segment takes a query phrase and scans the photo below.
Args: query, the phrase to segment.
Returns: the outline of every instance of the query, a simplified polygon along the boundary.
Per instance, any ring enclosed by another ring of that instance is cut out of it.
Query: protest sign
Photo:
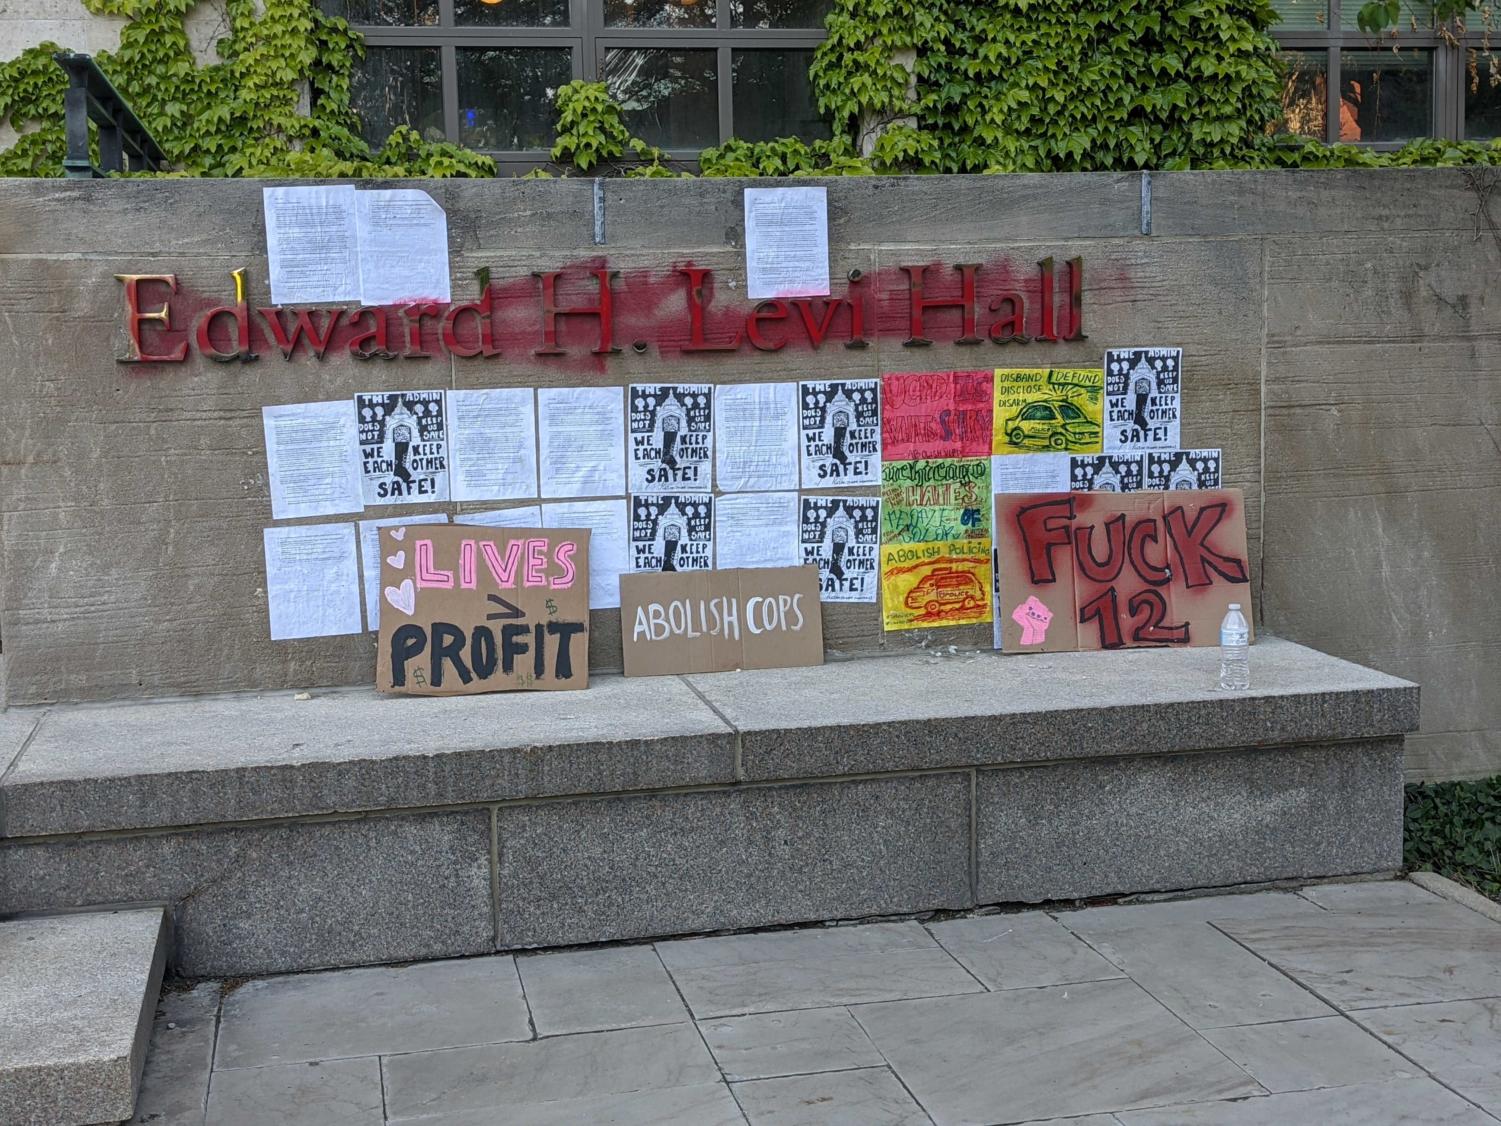
[[[993,454],[999,456],[1045,452],[1082,454],[1101,451],[1104,404],[1104,373],[1099,369],[1027,368],[995,370],[993,388]]]
[[[818,567],[810,566],[734,569],[679,573],[642,573],[622,575],[620,583],[625,676],[639,676],[819,665],[823,660]]]
[[[380,691],[420,695],[456,695],[525,689],[568,690],[588,687],[588,530],[513,529],[455,525],[381,528],[380,626],[376,680]]]
[[[974,624],[991,621],[991,550],[989,540],[973,539],[919,544],[886,545],[881,548],[883,619],[885,631]]]
[[[998,644],[1006,652],[1214,645],[1218,641],[1217,628],[1232,601],[1250,607],[1250,582],[1243,496],[1238,489],[1155,493],[1092,493],[997,495],[994,516]]]

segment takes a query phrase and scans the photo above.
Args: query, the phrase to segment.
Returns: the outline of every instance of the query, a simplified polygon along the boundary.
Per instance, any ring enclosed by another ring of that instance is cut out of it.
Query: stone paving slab
[[[956,919],[928,925],[929,933],[990,990],[1045,986],[1122,977],[1124,973],[1054,919],[1040,911]]]
[[[644,945],[518,957],[517,966],[538,1036],[545,1036],[679,1022],[690,1019],[683,1002],[653,947]]]
[[[217,1126],[383,1126],[383,1109],[380,1060],[371,1057],[295,1063],[249,1069],[215,1071],[209,1091],[207,1121]]]
[[[187,989],[164,992],[158,1004],[132,1126],[204,1126],[221,996],[219,983],[203,983]]]
[[[460,1048],[395,1056],[385,1059],[387,1115],[394,1123],[464,1113],[505,1111],[524,1120],[529,1105],[571,1099],[586,1099],[713,1084],[721,1077],[694,1025],[682,1024],[550,1038],[526,1043]]]
[[[1201,1030],[1205,1038],[1268,1090],[1274,1093],[1383,1082],[1394,1079],[1422,1078],[1423,1072],[1352,1021],[1336,1016],[1301,1020]]]
[[[1419,1005],[1361,1011],[1354,1016],[1362,1025],[1451,1088],[1501,1119],[1501,997],[1482,1000]]]
[[[1116,1113],[1121,1126],[1494,1126],[1496,1120],[1429,1078],[1304,1092],[1283,1093],[1239,1101],[1172,1106],[1156,1110]]]
[[[876,1068],[776,1078],[734,1084],[734,1093],[751,1126],[931,1126],[931,1119],[887,1068]]]
[[[854,1013],[879,1050],[939,1126],[988,1126],[996,1121],[1062,1117],[1160,1104],[1166,1093],[1183,1101],[1220,1100],[1264,1093],[1263,1089],[1133,982],[1120,980],[863,1006]]]
[[[507,955],[473,959],[425,963],[399,968],[381,967],[263,979],[246,983],[225,997],[215,1065],[221,1069],[431,1050],[465,1045],[529,1039],[532,1031],[513,959]]]
[[[731,1081],[770,1078],[813,1072],[828,1072],[883,1066],[885,1061],[847,1008],[825,1008],[772,1013],[699,1021],[699,1029],[725,1077]]]
[[[1437,906],[1395,912],[1332,913],[1290,920],[1237,919],[1215,923],[1217,927],[1338,1008],[1349,1010],[1406,1004],[1501,996],[1501,927],[1456,905],[1441,903]]]
[[[1443,908],[1445,900],[1407,880],[1379,880],[1315,885],[1298,891],[1298,895],[1329,911],[1336,913],[1387,913],[1413,907],[1422,909]]]
[[[166,920],[160,907],[0,921],[0,1122],[10,1126],[51,1126],[122,1121],[132,1116],[166,952]]]

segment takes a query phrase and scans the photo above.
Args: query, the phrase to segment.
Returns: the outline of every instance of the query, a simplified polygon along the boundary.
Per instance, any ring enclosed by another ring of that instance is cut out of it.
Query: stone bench
[[[1268,637],[1253,647],[1251,693],[1214,692],[1218,652],[1211,649],[1003,656],[960,652],[865,658],[803,669],[628,680],[600,677],[588,691],[413,700],[350,689],[298,700],[287,694],[9,711],[0,720],[0,915],[102,905],[166,904],[175,923],[171,964],[185,976],[218,976],[373,963],[748,927],[1391,871],[1401,866],[1402,736],[1418,726],[1418,686]]]

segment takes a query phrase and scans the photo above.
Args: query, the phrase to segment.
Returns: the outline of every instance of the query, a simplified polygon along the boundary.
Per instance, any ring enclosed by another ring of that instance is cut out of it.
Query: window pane
[[[1283,51],[1278,56],[1286,68],[1281,95],[1282,115],[1271,131],[1275,133],[1291,133],[1323,140],[1327,131],[1327,51]]]
[[[1348,142],[1402,141],[1431,135],[1431,53],[1417,50],[1387,51],[1342,51],[1341,56],[1340,140]]]
[[[1429,0],[1401,0],[1400,14],[1394,29],[1399,32],[1427,31],[1433,28],[1433,6]],[[1344,0],[1341,10],[1341,26],[1344,30],[1355,31],[1359,30],[1358,15],[1366,0]]]
[[[808,140],[829,138],[830,130],[815,108],[809,74],[814,52],[810,49],[800,50],[746,50],[733,52],[733,133],[738,138],[750,141],[770,140],[780,137],[795,136]]]
[[[1466,73],[1464,134],[1467,139],[1491,140],[1501,136],[1501,58],[1489,51],[1478,51],[1471,49],[1468,53],[1468,68]]]
[[[354,68],[351,81],[352,105],[361,121],[363,137],[374,147],[382,145],[396,125],[411,125],[427,140],[444,140],[444,130],[441,91],[441,60],[438,48],[409,48],[369,47],[363,62]]]
[[[634,134],[658,147],[674,149],[700,149],[719,142],[717,98],[716,50],[612,49],[606,53],[604,71],[611,95],[622,105],[625,122]]]
[[[1272,6],[1280,16],[1280,22],[1275,25],[1273,30],[1282,32],[1300,30],[1327,30],[1329,25],[1328,14],[1328,0],[1273,0]],[[1362,0],[1347,0],[1347,3],[1359,4]]]
[[[436,26],[439,21],[439,0],[319,0],[319,6],[326,14],[343,18],[354,25],[399,26]]]
[[[563,27],[569,26],[569,0],[455,0],[454,7],[455,24],[462,26]]]
[[[456,53],[459,106],[459,140],[463,145],[482,150],[507,151],[551,148],[555,136],[556,114],[554,100],[558,89],[572,79],[572,52],[566,48],[459,48]]]
[[[685,28],[712,28],[716,26],[716,0],[604,0],[604,12],[606,25],[614,27]]]
[[[825,19],[833,7],[833,0],[731,0],[730,9],[732,26],[738,28],[823,28]]]

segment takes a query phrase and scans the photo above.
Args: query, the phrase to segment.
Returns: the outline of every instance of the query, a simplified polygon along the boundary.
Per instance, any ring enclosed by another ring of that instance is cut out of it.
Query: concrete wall
[[[531,272],[607,261],[651,308],[623,313],[625,353],[604,361],[550,360],[513,346],[500,359],[357,364],[345,354],[285,361],[271,346],[257,364],[123,365],[119,273],[172,272],[199,307],[230,300],[229,271],[247,266],[252,303],[268,303],[259,184],[238,182],[0,183],[0,346],[10,391],[1,421],[4,585],[0,619],[11,703],[369,682],[374,643],[367,636],[274,644],[268,639],[259,531],[271,523],[259,407],[384,389],[568,384],[696,377],[725,382],[1010,365],[1097,364],[1105,346],[1170,342],[1186,349],[1184,445],[1224,448],[1227,484],[1245,488],[1263,628],[1424,684],[1423,733],[1408,742],[1413,776],[1471,776],[1501,769],[1501,706],[1493,691],[1501,628],[1498,575],[1498,303],[1487,296],[1501,248],[1485,216],[1489,190],[1456,170],[1192,174],[1151,176],[1149,226],[1138,174],[830,181],[835,291],[853,268],[888,294],[872,303],[882,324],[905,323],[903,264],[983,262],[981,297],[1032,279],[1038,259],[1085,257],[1087,341],[956,347],[957,318],[936,314],[933,348],[904,348],[901,333],[881,335],[870,347],[686,356],[672,339],[633,353],[634,323],[684,323],[684,299],[670,270],[687,261],[717,270],[717,306],[744,306],[740,182],[607,182],[597,202],[592,183],[496,181],[423,185],[448,211],[456,296],[474,291],[473,270],[487,266],[498,284],[526,287]],[[875,606],[825,608],[830,649],[855,653],[918,644],[984,644],[989,629],[883,635]],[[618,622],[614,613],[594,615],[596,665],[619,667]]]

